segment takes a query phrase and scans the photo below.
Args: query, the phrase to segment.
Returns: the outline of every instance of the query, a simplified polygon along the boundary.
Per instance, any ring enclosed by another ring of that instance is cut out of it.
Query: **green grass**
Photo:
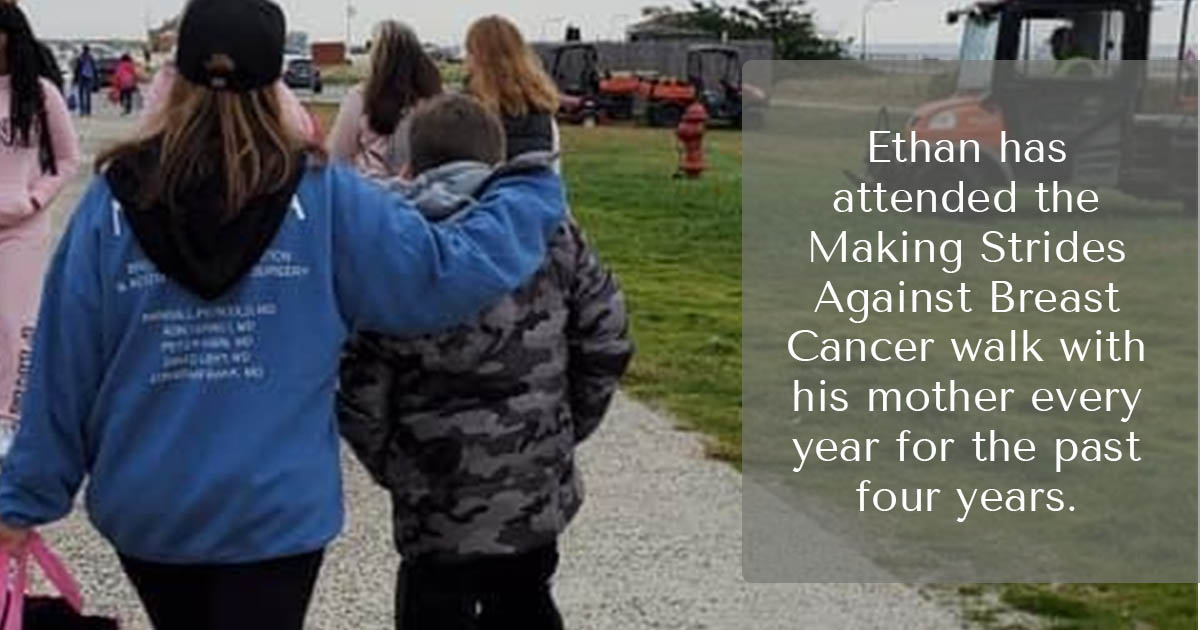
[[[1197,625],[1196,598],[1196,584],[1067,584],[1054,586],[1042,585],[1010,585],[1003,588],[1001,600],[1016,609],[1035,614],[1050,620],[1055,630],[1122,630],[1126,629],[1167,630],[1193,630]]]
[[[741,328],[741,213],[740,136],[726,131],[708,134],[710,170],[701,180],[672,179],[678,161],[672,131],[612,127],[593,129],[566,127],[563,134],[564,166],[574,213],[608,264],[616,271],[629,300],[638,352],[624,387],[636,397],[659,406],[712,438],[710,453],[727,461],[740,462]]]

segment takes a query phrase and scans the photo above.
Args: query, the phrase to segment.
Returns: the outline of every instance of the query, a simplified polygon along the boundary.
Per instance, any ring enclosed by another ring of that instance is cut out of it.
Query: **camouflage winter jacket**
[[[431,554],[452,558],[520,553],[554,541],[582,505],[582,484],[573,456],[575,447],[597,428],[632,355],[624,299],[611,274],[602,267],[575,223],[565,224],[555,237],[544,266],[527,284],[470,322],[438,335],[403,340],[364,332],[351,341],[342,362],[339,407],[340,430],[374,478],[392,493],[396,546],[404,556]],[[455,163],[425,174],[407,192],[431,220],[452,220],[457,212],[469,212],[470,199],[464,192],[477,193],[490,173],[483,164]]]

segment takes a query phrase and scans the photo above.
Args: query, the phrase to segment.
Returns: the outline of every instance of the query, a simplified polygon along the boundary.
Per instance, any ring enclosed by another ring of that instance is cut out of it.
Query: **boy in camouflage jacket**
[[[339,415],[342,434],[377,482],[392,492],[395,543],[403,557],[396,594],[396,626],[405,630],[477,628],[559,629],[563,626],[550,594],[550,580],[558,564],[556,540],[579,509],[583,496],[573,450],[598,427],[632,355],[624,299],[611,274],[601,266],[578,226],[568,220],[554,238],[544,267],[524,286],[466,324],[443,334],[407,340],[363,333],[349,343],[341,368]],[[453,221],[484,193],[498,170],[548,168],[555,155],[528,154],[496,169],[505,156],[504,133],[497,118],[466,96],[444,96],[419,109],[412,117],[410,183],[399,185],[430,220]]]

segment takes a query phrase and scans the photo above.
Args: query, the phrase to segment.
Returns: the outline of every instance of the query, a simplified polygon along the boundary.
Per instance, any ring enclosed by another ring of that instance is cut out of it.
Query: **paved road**
[[[597,436],[583,449],[581,461],[588,484],[588,502],[563,544],[563,565],[555,588],[571,630],[857,630],[880,629],[947,630],[960,627],[958,620],[905,586],[884,584],[748,585],[741,579],[741,476],[728,466],[704,459],[699,440],[637,403],[622,396]],[[386,498],[348,458],[345,464],[349,520],[346,533],[331,549],[310,619],[311,628],[323,630],[384,630],[391,627],[391,596],[396,559],[389,545],[389,508]],[[66,556],[84,584],[92,609],[121,616],[124,629],[141,630],[148,627],[111,551],[86,524],[80,509],[68,520],[47,530],[52,543]],[[128,123],[109,117],[80,124],[88,154],[130,130]],[[84,186],[82,176],[54,206],[61,223]],[[799,522],[794,540],[816,548],[829,536]]]

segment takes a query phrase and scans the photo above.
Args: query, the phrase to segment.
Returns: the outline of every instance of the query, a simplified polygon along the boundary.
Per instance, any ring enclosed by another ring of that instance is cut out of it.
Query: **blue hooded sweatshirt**
[[[343,508],[334,402],[340,348],[350,332],[362,328],[404,336],[435,331],[462,321],[522,284],[543,263],[547,242],[567,212],[561,180],[548,169],[512,173],[491,181],[474,212],[431,226],[405,200],[341,167],[305,168],[282,194],[258,200],[237,220],[215,220],[220,187],[187,194],[192,212],[136,211],[131,200],[145,183],[119,164],[90,186],[72,219],[48,273],[20,429],[0,471],[0,520],[15,527],[39,526],[67,515],[83,479],[87,477],[86,505],[93,525],[124,555],[160,563],[244,563],[310,552],[325,547],[343,527]]]

